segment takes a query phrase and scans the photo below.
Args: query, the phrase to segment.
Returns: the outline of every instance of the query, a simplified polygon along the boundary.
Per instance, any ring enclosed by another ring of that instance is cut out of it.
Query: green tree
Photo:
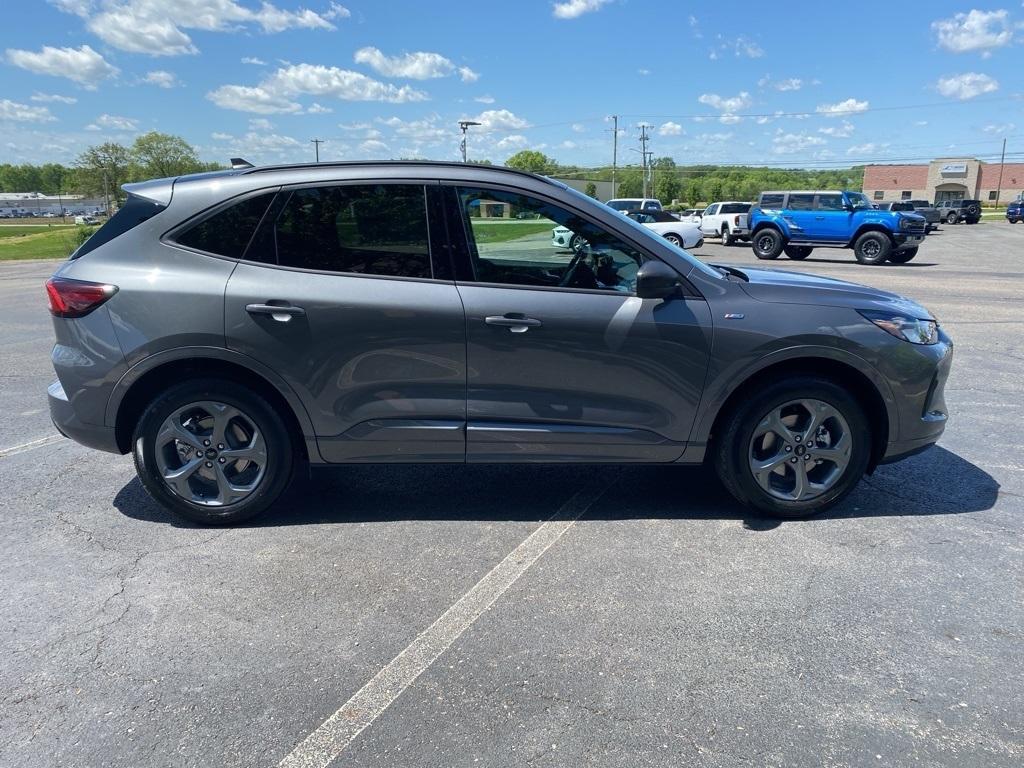
[[[203,168],[194,148],[180,137],[153,131],[137,137],[130,150],[131,157],[138,170],[138,175],[142,178],[159,178],[183,175],[199,171]]]
[[[629,169],[620,173],[617,179],[617,188],[616,192],[617,196],[622,198],[639,197],[642,195],[643,187],[643,181],[642,172],[637,169]]]
[[[550,174],[558,164],[553,159],[548,157],[540,151],[532,150],[521,150],[507,159],[505,163],[506,167],[542,174]]]
[[[596,185],[592,180],[586,184],[585,190],[585,194],[590,197],[596,199],[598,198]]]
[[[120,186],[129,181],[133,170],[132,155],[128,148],[113,142],[109,142],[90,147],[80,155],[76,163],[79,169],[78,191],[92,195],[101,195],[109,193],[113,200],[120,200],[123,196]]]
[[[675,173],[666,171],[656,175],[654,185],[655,197],[659,199],[663,204],[669,204],[672,200],[680,198],[682,191],[682,184],[679,178]]]

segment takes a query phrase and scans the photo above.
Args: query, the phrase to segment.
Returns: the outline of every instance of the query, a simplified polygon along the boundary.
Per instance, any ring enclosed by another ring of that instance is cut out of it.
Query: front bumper
[[[87,424],[80,420],[69,400],[59,380],[54,380],[47,389],[51,419],[55,427],[62,435],[88,447],[112,453],[121,453],[117,443],[114,428],[108,426]]]
[[[917,247],[921,245],[925,238],[925,232],[896,233],[892,235],[896,250],[900,250],[908,248]]]

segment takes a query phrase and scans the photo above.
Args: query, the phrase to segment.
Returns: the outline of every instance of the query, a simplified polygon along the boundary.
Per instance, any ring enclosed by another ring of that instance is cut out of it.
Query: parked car
[[[699,224],[703,210],[704,209],[692,208],[686,209],[679,212],[679,217],[681,221]]]
[[[724,245],[730,245],[736,240],[749,240],[748,215],[752,204],[748,202],[730,202],[711,203],[702,213],[700,224],[701,231],[707,236],[715,236],[720,237]]]
[[[977,200],[947,200],[939,202],[936,207],[941,219],[951,225],[958,223],[977,224],[981,219],[981,202]]]
[[[651,198],[617,198],[606,201],[607,206],[621,212],[633,210],[663,210],[660,200]]]
[[[883,264],[886,260],[896,263],[907,263],[915,257],[926,233],[926,221],[921,215],[906,211],[893,212],[875,209],[863,192],[833,191],[783,191],[763,192],[749,216],[753,249],[758,259],[776,259],[784,252],[790,259],[801,260],[808,257],[815,247],[836,248],[852,248],[859,263],[872,265]]]
[[[281,495],[298,465],[374,462],[528,463],[550,462],[702,464],[707,458],[736,500],[758,511],[784,517],[806,516],[841,501],[874,466],[917,453],[940,439],[948,416],[943,394],[953,346],[931,312],[911,300],[867,286],[784,271],[707,265],[628,218],[553,180],[509,169],[451,163],[405,162],[251,167],[125,185],[126,205],[64,262],[46,284],[56,339],[51,359],[58,377],[47,390],[52,421],[63,434],[95,449],[133,454],[138,475],[152,497],[180,516],[204,523],[236,523],[266,510]],[[534,212],[585,237],[589,248],[567,259],[541,238],[495,239],[493,223],[470,213],[491,200]]]
[[[915,212],[924,217],[928,225],[928,231],[937,229],[938,225],[941,221],[941,215],[937,209],[928,200],[909,200],[913,207]]]
[[[1007,207],[1005,215],[1009,223],[1013,224],[1024,220],[1024,201],[1019,200],[1010,203]]]
[[[91,216],[85,215],[75,216],[74,223],[77,225],[94,225],[98,223],[97,219]]]
[[[689,249],[700,248],[703,244],[703,234],[697,225],[682,221],[666,211],[648,210],[634,210],[627,213],[628,217],[660,235],[676,246]]]

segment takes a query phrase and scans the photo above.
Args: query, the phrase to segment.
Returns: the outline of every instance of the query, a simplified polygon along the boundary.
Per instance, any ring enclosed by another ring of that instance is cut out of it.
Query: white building
[[[47,195],[37,192],[0,192],[0,215],[13,217],[30,215],[39,216],[48,213],[59,215],[63,212],[69,215],[74,215],[78,213],[89,214],[104,210],[105,204],[102,198],[90,198],[80,195]]]

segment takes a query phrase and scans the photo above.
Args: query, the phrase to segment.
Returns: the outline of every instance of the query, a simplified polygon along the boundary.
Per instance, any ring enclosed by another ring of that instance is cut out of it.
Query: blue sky
[[[5,5],[0,35],[0,162],[71,162],[85,146],[109,140],[128,143],[141,132],[156,130],[182,135],[209,161],[241,155],[256,162],[312,160],[314,137],[322,138],[321,159],[422,157],[457,159],[459,118],[471,118],[485,124],[470,131],[470,156],[500,162],[521,148],[538,148],[561,162],[594,165],[611,162],[611,114],[620,114],[620,164],[638,162],[638,126],[648,123],[655,156],[670,156],[680,163],[720,162],[803,166],[922,159],[954,153],[990,158],[1006,136],[1010,154],[1024,150],[1024,9],[1019,0],[1002,4],[841,2],[755,3],[634,0],[522,0],[500,3],[384,0],[31,0]]]

